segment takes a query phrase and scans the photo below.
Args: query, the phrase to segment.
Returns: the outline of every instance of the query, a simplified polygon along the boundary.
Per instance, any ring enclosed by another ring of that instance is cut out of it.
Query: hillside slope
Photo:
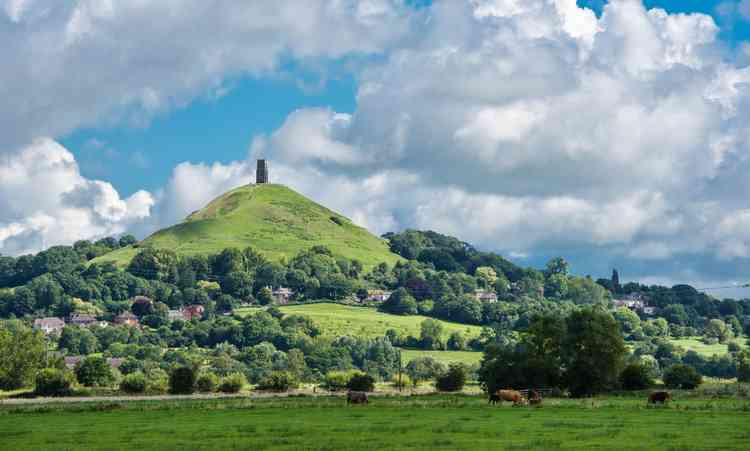
[[[359,260],[368,268],[381,262],[394,263],[401,258],[390,252],[387,243],[382,239],[355,225],[349,219],[314,202],[285,186],[273,184],[243,186],[230,191],[215,199],[202,209],[193,213],[184,222],[154,233],[136,246],[171,249],[183,255],[216,253],[228,247],[242,248],[251,246],[271,260],[292,257],[301,251],[316,245],[328,246],[335,255]],[[138,251],[137,247],[127,247],[98,257],[95,262],[112,261],[125,266]]]

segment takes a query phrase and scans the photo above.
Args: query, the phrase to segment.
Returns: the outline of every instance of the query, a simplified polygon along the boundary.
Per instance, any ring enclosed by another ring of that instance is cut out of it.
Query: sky
[[[458,237],[484,250],[496,251],[522,265],[542,266],[551,257],[565,255],[575,273],[603,277],[616,267],[624,280],[712,287],[750,281],[750,90],[750,0],[581,0],[326,0],[258,2],[188,0],[0,0],[0,237],[0,254],[20,255],[52,245],[127,233],[141,237],[178,221],[224,191],[251,181],[257,156],[269,159],[271,181],[285,184],[346,215],[377,234],[409,228],[430,229]]]

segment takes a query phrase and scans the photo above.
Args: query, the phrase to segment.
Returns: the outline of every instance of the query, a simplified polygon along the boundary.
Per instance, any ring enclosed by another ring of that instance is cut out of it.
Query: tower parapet
[[[267,164],[265,159],[257,159],[256,180],[256,184],[268,184],[268,169]]]

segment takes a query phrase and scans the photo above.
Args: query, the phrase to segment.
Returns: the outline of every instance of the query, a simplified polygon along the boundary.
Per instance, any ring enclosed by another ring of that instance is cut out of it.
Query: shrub
[[[732,341],[727,344],[728,350],[728,352],[732,353],[736,353],[741,351],[742,349],[740,345],[736,341]]]
[[[219,384],[219,379],[217,375],[211,372],[204,372],[199,375],[196,381],[196,387],[199,392],[212,392],[216,390]]]
[[[705,336],[707,337],[703,337],[701,341],[705,344],[708,345],[714,345],[719,343],[719,339],[715,337],[709,337]]]
[[[197,372],[194,368],[187,366],[181,366],[173,369],[169,376],[169,391],[173,394],[190,394],[194,392],[196,387]]]
[[[45,368],[37,373],[35,383],[35,394],[42,396],[65,396],[71,394],[71,388],[74,382],[74,377],[70,372],[53,368]]]
[[[738,382],[750,382],[750,360],[744,359],[739,362],[737,369],[737,376]]]
[[[145,392],[147,387],[147,382],[146,377],[143,373],[139,372],[135,372],[125,375],[119,385],[120,391],[130,394],[140,394]]]
[[[341,391],[346,390],[348,385],[349,381],[354,374],[354,372],[350,371],[332,371],[326,374],[324,382],[324,386],[327,390],[334,391]]]
[[[350,379],[347,385],[348,389],[353,391],[370,392],[374,391],[374,378],[368,374],[360,373],[355,373]]]
[[[106,360],[100,356],[91,356],[85,358],[76,365],[75,372],[78,382],[88,387],[99,386],[108,386],[114,382],[114,377],[110,367]]]
[[[684,364],[675,364],[668,368],[663,375],[663,380],[665,385],[670,388],[691,390],[697,388],[702,382],[702,377],[692,366]]]
[[[280,392],[288,391],[290,389],[298,387],[298,382],[292,374],[286,371],[274,371],[261,379],[257,388],[260,390],[264,390]]]
[[[653,381],[650,375],[650,368],[640,363],[631,363],[625,367],[620,375],[620,383],[622,388],[626,390],[640,390],[645,389],[653,385]]]
[[[222,379],[219,385],[219,390],[224,393],[236,393],[240,392],[247,382],[246,377],[241,373],[237,372],[228,375]]]
[[[437,377],[436,382],[436,386],[439,391],[444,391],[449,392],[462,390],[465,384],[467,376],[467,369],[463,364],[457,363],[453,363],[449,365],[447,372]]]

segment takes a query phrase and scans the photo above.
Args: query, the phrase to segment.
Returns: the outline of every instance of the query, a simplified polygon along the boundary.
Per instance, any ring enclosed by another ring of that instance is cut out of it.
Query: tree
[[[374,391],[374,381],[373,377],[367,374],[363,373],[354,373],[350,378],[347,384],[347,388],[350,390],[355,391],[371,392]]]
[[[443,327],[441,322],[437,320],[428,318],[421,322],[420,327],[420,341],[423,348],[429,350],[443,349],[443,343],[442,339],[443,331]]]
[[[124,247],[132,245],[137,243],[137,239],[132,235],[128,234],[121,236],[118,242],[119,246],[120,247]]]
[[[704,333],[705,336],[708,337],[716,338],[720,343],[724,343],[729,340],[734,336],[733,332],[729,326],[723,321],[719,319],[711,319],[706,326]]]
[[[614,311],[614,316],[620,326],[622,331],[628,338],[632,338],[640,332],[642,332],[641,327],[641,321],[636,313],[626,307],[621,307]]]
[[[169,376],[169,391],[173,394],[191,394],[195,391],[196,387],[197,373],[196,369],[191,366],[181,366],[173,369]]]
[[[668,368],[663,375],[663,380],[665,385],[670,388],[691,390],[697,388],[702,382],[702,377],[692,366],[684,364],[675,364]]]
[[[406,289],[402,287],[394,291],[391,295],[381,306],[381,310],[390,313],[402,315],[415,315],[418,311],[418,307],[415,299],[408,293]]]
[[[462,333],[458,331],[454,331],[450,336],[448,340],[447,345],[448,349],[461,351],[466,349],[466,339]]]
[[[594,394],[614,388],[617,384],[619,375],[623,365],[623,359],[627,352],[619,326],[612,316],[605,311],[595,308],[586,308],[573,312],[566,318],[566,328],[567,332],[562,347],[565,357],[566,364],[565,378],[571,393],[575,396],[582,396]]]
[[[221,282],[221,290],[225,293],[239,299],[248,299],[252,296],[254,280],[250,273],[243,271],[232,271],[223,278]]]
[[[687,325],[689,321],[689,317],[686,310],[684,306],[680,304],[670,304],[661,310],[660,315],[668,321],[669,323],[674,324],[683,325],[681,326]]]
[[[35,331],[18,321],[0,322],[0,390],[13,390],[31,385],[35,374],[43,365],[46,353],[44,339],[41,333]]]
[[[498,278],[496,271],[491,267],[487,266],[482,266],[475,269],[475,275],[480,282],[483,288],[487,288],[494,289],[494,286]]]
[[[546,266],[547,273],[548,275],[559,274],[566,276],[568,275],[569,266],[566,260],[560,256],[549,261]]]
[[[437,377],[436,382],[436,388],[440,391],[452,392],[462,390],[465,384],[467,376],[467,369],[463,364],[454,362],[450,364],[447,372]]]
[[[99,356],[89,356],[78,363],[75,368],[75,372],[78,382],[86,386],[94,387],[95,386],[109,386],[114,380],[110,367],[105,358]]]
[[[650,369],[640,363],[631,363],[625,367],[620,375],[620,383],[623,389],[628,390],[640,390],[648,388],[654,384],[650,374]]]
[[[415,385],[420,381],[424,381],[434,379],[446,371],[445,365],[431,357],[419,357],[410,361],[406,366],[406,371],[409,375]]]
[[[132,394],[140,394],[145,392],[147,387],[147,381],[146,377],[143,373],[139,372],[133,372],[133,373],[125,375],[119,385],[120,391],[125,393]]]

